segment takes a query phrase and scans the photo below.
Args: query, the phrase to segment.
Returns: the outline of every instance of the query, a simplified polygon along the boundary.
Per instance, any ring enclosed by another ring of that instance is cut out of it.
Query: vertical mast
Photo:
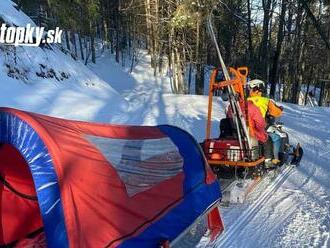
[[[229,87],[228,85],[229,96],[230,106],[232,110],[234,122],[236,126],[238,134],[238,137],[241,149],[245,147],[246,145],[246,144],[243,144],[243,141],[247,141],[247,149],[251,149],[252,147],[250,139],[246,122],[242,113],[242,111],[238,101],[235,98],[235,91],[232,85],[230,85]],[[220,50],[216,37],[214,33],[212,22],[212,14],[213,10],[212,10],[208,18],[208,25],[207,25],[209,33],[211,37],[216,48],[221,67],[223,71],[226,81],[231,80],[230,75],[225,64],[222,56]],[[241,134],[241,130],[243,131]]]

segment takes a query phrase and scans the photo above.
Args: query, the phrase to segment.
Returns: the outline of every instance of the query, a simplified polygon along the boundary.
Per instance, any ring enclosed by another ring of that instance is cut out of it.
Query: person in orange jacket
[[[256,79],[248,82],[247,84],[250,89],[250,95],[247,100],[254,103],[254,105],[258,107],[263,117],[268,123],[268,124],[272,124],[272,120],[275,118],[280,118],[283,112],[283,107],[278,105],[271,99],[262,95],[265,87],[265,83],[261,80]],[[273,164],[277,164],[280,162],[279,157],[279,152],[281,144],[281,138],[278,134],[274,133],[267,133],[270,137],[273,144],[273,152],[274,158],[272,161]]]

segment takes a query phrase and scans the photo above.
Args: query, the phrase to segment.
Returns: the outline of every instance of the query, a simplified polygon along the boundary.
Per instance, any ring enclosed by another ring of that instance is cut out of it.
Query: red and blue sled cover
[[[48,247],[159,247],[162,242],[174,240],[202,214],[221,198],[220,186],[207,164],[199,146],[191,135],[181,129],[167,125],[150,127],[98,124],[60,119],[8,108],[0,108],[0,174],[16,191],[36,195],[37,200],[33,201],[16,195],[4,186],[0,186],[0,218],[4,224],[0,225],[0,245],[11,244],[23,238],[39,228],[43,228]]]

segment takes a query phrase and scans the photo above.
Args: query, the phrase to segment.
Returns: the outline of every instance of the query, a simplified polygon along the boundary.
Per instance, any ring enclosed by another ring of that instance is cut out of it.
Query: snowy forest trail
[[[222,208],[226,229],[224,235],[214,243],[214,247],[330,247],[330,219],[329,215],[330,203],[330,165],[327,158],[330,154],[330,126],[329,122],[330,110],[326,108],[318,108],[302,107],[290,104],[284,104],[285,112],[282,120],[285,124],[285,130],[289,133],[292,144],[301,143],[305,153],[301,166],[285,172],[264,187],[266,191],[259,194],[257,198],[241,206],[236,206],[229,208]],[[106,57],[101,59],[101,67],[92,68],[102,79],[109,82],[130,104],[128,111],[130,118],[126,123],[148,125],[171,124],[185,129],[194,135],[199,141],[203,140],[207,106],[207,96],[175,95],[170,93],[168,78],[164,77],[155,78],[147,62],[148,56],[144,56],[130,75],[127,71]],[[218,135],[218,125],[220,118],[224,116],[224,103],[217,99],[214,103],[216,116],[213,121],[213,136]],[[205,247],[206,243],[202,241],[197,247]]]
[[[0,63],[4,67],[0,70],[1,84],[1,92],[0,105],[62,118],[119,124],[154,125],[168,124],[180,127],[191,133],[199,142],[205,138],[205,130],[208,102],[207,96],[187,95],[176,95],[171,93],[169,77],[165,76],[154,77],[153,70],[150,66],[150,56],[142,51],[132,72],[116,63],[110,52],[105,52],[98,57],[96,65],[89,65],[90,69],[59,50],[24,48],[15,49],[15,57],[12,52],[0,49]],[[293,144],[300,143],[304,149],[304,157],[300,165],[285,176],[277,179],[278,183],[274,184],[270,183],[263,195],[244,205],[221,209],[226,228],[224,235],[215,244],[227,247],[330,247],[330,108],[306,107],[283,103],[284,113],[282,120]],[[12,2],[1,0],[0,16],[7,21],[22,25],[33,21],[13,7]],[[216,138],[219,134],[219,121],[224,115],[225,103],[215,97],[212,136]],[[70,77],[66,80],[39,77],[36,73],[53,71]],[[24,79],[16,79],[9,76],[6,66],[15,66],[23,73]],[[202,240],[197,246],[201,248],[208,244]],[[207,89],[207,78],[205,82]]]
[[[99,58],[100,62],[96,65],[91,65],[90,68],[101,78],[109,83],[116,91],[122,95],[129,104],[127,111],[129,119],[121,118],[114,118],[119,123],[124,123],[138,125],[155,125],[168,124],[180,127],[193,134],[198,141],[202,141],[205,137],[205,129],[208,104],[208,96],[192,95],[180,95],[171,93],[170,78],[165,75],[155,77],[153,71],[150,67],[150,56],[142,51],[138,62],[130,74],[128,68],[123,67],[115,62],[113,56],[105,53]],[[219,121],[224,115],[223,111],[224,105],[219,99],[214,99],[214,106],[213,126],[212,133],[214,136],[219,135]]]
[[[261,206],[255,214],[248,215],[249,220],[241,224],[241,218],[245,219],[250,210],[251,206],[255,206],[255,202],[250,203],[250,205],[229,209],[223,209],[223,215],[225,219],[225,223],[228,228],[224,235],[216,244],[220,247],[329,247],[330,243],[329,237],[330,225],[330,218],[329,214],[330,204],[330,184],[329,180],[330,170],[330,165],[326,157],[330,149],[330,142],[329,113],[328,109],[293,107],[293,105],[286,105],[286,112],[283,119],[287,126],[286,128],[290,135],[292,143],[300,142],[304,149],[304,157],[300,166],[294,169],[285,178],[281,177],[283,181],[279,186]],[[232,228],[237,231],[233,233]],[[238,225],[241,228],[234,228]],[[257,203],[261,199],[256,199]]]

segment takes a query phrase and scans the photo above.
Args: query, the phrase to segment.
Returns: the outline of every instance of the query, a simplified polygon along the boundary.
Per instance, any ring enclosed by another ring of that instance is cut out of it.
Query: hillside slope
[[[127,108],[127,103],[116,91],[112,89],[109,83],[106,83],[80,62],[75,60],[68,54],[63,53],[59,47],[53,45],[40,47],[17,47],[0,45],[0,86],[1,92],[0,105],[18,108],[56,116],[82,120],[111,121],[114,116],[117,116]],[[8,25],[24,26],[28,23],[35,25],[31,19],[22,12],[17,10],[14,3],[8,0],[1,0],[0,5],[0,18],[4,20]]]

